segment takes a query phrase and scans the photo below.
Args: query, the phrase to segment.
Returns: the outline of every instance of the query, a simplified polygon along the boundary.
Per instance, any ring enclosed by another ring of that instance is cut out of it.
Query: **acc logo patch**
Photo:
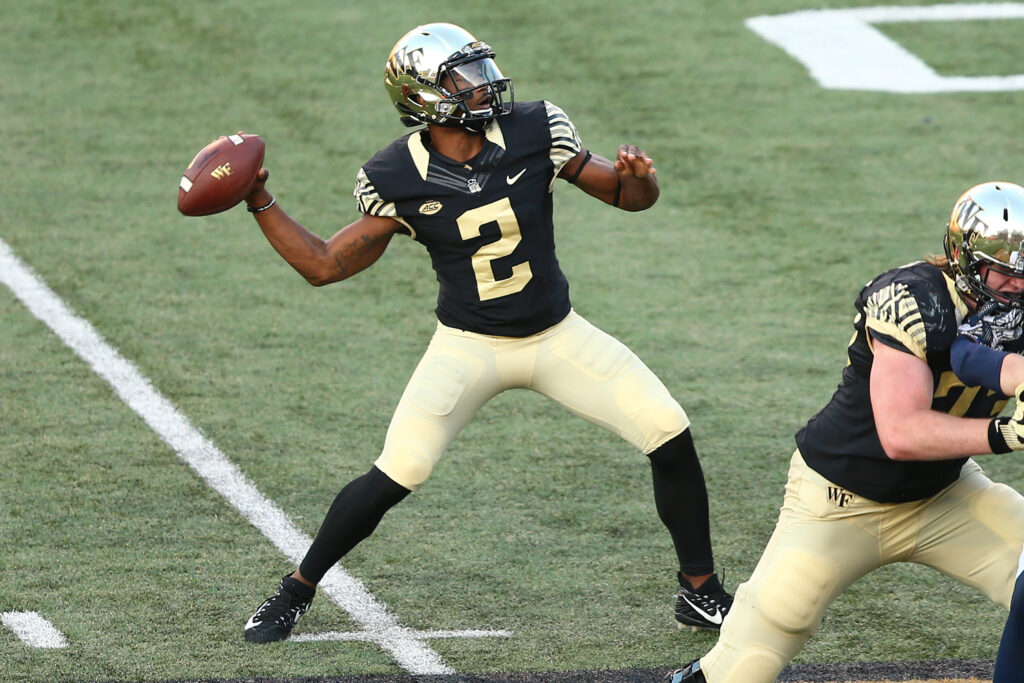
[[[419,213],[426,215],[434,215],[442,209],[442,204],[434,199],[423,203],[419,208]]]

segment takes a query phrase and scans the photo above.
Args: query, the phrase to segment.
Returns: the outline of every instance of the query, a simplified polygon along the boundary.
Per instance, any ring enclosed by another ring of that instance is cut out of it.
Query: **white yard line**
[[[432,630],[430,631],[414,631],[415,637],[427,639],[470,638],[506,637],[511,637],[513,632],[504,630]],[[366,633],[348,632],[324,632],[322,633],[298,634],[289,639],[296,642],[350,641],[372,642]]]
[[[270,500],[207,438],[197,429],[127,360],[105,341],[89,322],[78,316],[0,239],[0,282],[7,286],[34,316],[44,323],[112,387],[118,396],[135,412],[212,488],[222,496],[297,566],[312,541]],[[423,640],[433,633],[455,633],[451,632],[418,632],[400,625],[396,617],[355,578],[337,565],[326,574],[319,589],[349,614],[363,630],[352,638],[374,643],[393,656],[399,665],[408,672],[422,675],[455,673]],[[465,637],[484,637],[498,632],[467,631]]]
[[[875,24],[907,22],[944,22],[1013,19],[1024,19],[1024,3],[981,3],[977,4],[948,4],[928,6],[886,6],[805,10],[776,15],[751,17],[744,23],[768,41],[780,47],[807,68],[811,76],[824,88],[902,93],[987,92],[1024,90],[1024,74],[1001,76],[942,76],[923,60],[876,28]]]
[[[2,612],[0,616],[0,622],[9,629],[23,642],[30,647],[56,649],[64,648],[69,645],[63,634],[48,621],[36,612]]]

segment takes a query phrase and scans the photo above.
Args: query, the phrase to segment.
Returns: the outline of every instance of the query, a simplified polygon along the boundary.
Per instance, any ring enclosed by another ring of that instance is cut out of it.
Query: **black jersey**
[[[933,374],[934,391],[931,409],[962,417],[992,417],[999,413],[1009,398],[982,387],[966,387],[951,370],[950,349],[967,308],[956,291],[953,281],[937,267],[920,261],[885,273],[865,285],[856,302],[855,333],[848,350],[848,361],[840,383],[829,404],[796,434],[797,445],[808,465],[824,477],[847,490],[878,502],[901,502],[925,498],[935,494],[955,480],[966,458],[936,461],[893,461],[887,457],[878,438],[869,393],[869,381],[873,358],[872,344],[881,343],[925,359]]]
[[[491,122],[486,129],[484,148],[468,162],[455,162],[432,149],[426,129],[410,133],[379,152],[360,169],[354,194],[359,208],[364,213],[395,218],[407,228],[408,234],[428,248],[439,285],[436,313],[440,322],[452,327],[490,335],[522,337],[544,330],[562,320],[570,310],[568,285],[556,258],[552,216],[552,184],[559,170],[582,149],[576,129],[562,110],[546,101],[517,103],[512,112]]]

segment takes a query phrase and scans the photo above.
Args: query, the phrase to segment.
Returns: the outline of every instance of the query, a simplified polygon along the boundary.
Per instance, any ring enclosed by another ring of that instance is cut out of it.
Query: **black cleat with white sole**
[[[726,592],[717,575],[712,575],[696,590],[679,572],[678,577],[680,585],[675,608],[675,617],[680,629],[688,629],[692,631],[703,629],[719,630],[733,603],[733,596]]]
[[[280,586],[274,594],[264,601],[246,623],[244,631],[245,640],[255,643],[269,643],[287,639],[298,620],[309,608],[315,593],[315,589],[304,584],[289,574],[282,578]]]

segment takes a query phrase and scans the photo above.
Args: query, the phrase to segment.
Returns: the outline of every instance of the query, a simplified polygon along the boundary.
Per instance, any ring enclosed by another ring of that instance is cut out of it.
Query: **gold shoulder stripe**
[[[425,181],[427,177],[429,162],[429,153],[423,144],[420,136],[420,132],[416,132],[408,137],[408,148],[415,166],[422,179]]]
[[[865,304],[866,327],[896,339],[922,360],[926,357],[927,341],[926,329],[916,301],[904,283],[892,283],[873,293]]]
[[[487,126],[485,130],[485,135],[486,139],[504,150],[506,147],[502,131],[500,125],[500,119],[495,117]]]
[[[957,288],[954,280],[944,272],[943,277],[948,291],[957,311],[957,320],[958,324],[971,313],[961,294]]]

